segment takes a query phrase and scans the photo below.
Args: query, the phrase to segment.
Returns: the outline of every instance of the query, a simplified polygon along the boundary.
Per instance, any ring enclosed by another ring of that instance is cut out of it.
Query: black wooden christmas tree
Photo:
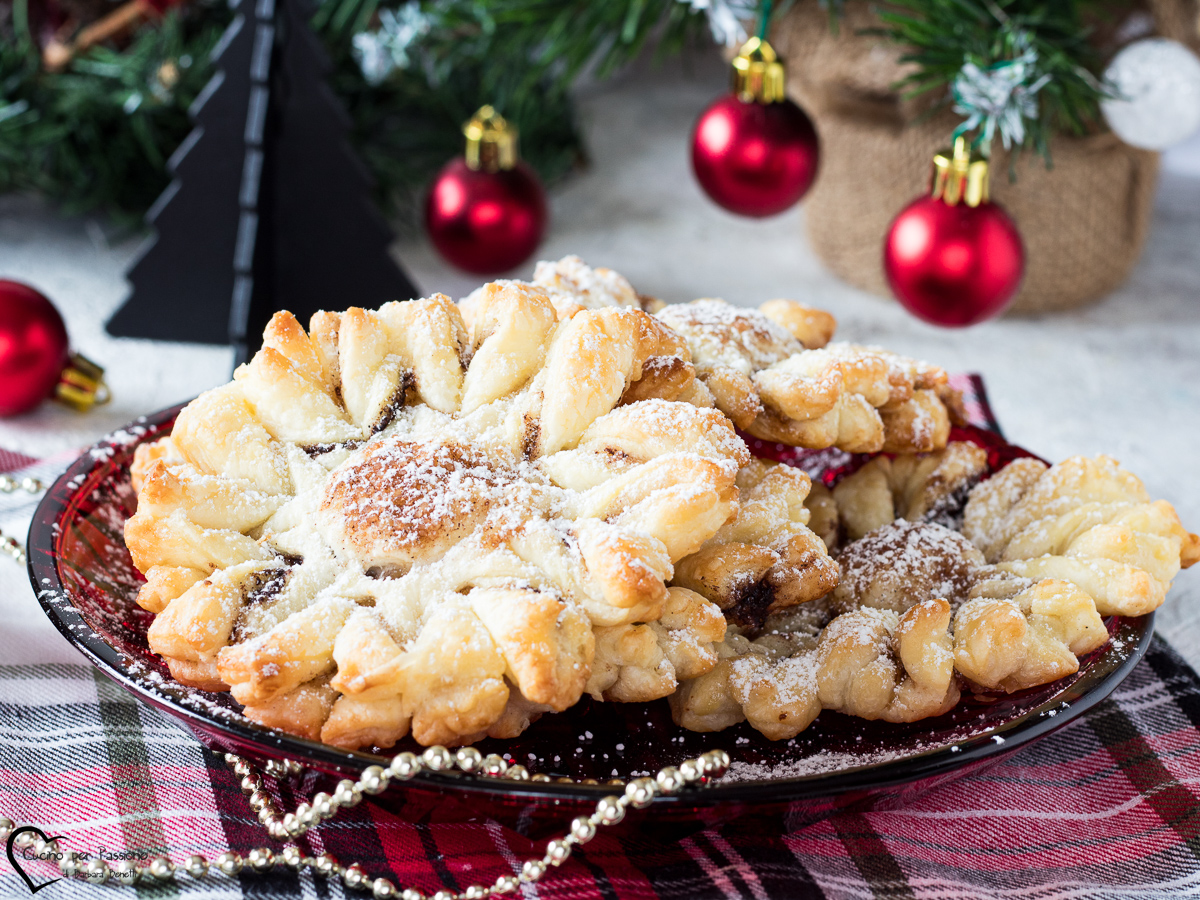
[[[119,336],[234,344],[241,362],[258,348],[265,323],[277,309],[290,309],[303,324],[316,310],[367,307],[419,296],[409,279],[387,253],[392,234],[370,200],[371,179],[346,142],[350,120],[324,81],[330,63],[309,27],[305,0],[239,0],[241,7],[213,54],[218,71],[190,110],[196,126],[168,163],[175,179],[147,214],[155,230],[128,271],[132,294],[107,324],[109,332]]]

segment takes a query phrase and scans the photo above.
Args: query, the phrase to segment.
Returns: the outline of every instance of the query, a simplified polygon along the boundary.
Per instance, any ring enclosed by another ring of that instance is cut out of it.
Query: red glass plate
[[[515,741],[482,741],[480,751],[499,753],[537,773],[559,778],[604,780],[647,774],[709,749],[724,748],[734,761],[730,774],[718,782],[653,802],[658,817],[705,824],[746,814],[782,813],[791,828],[849,806],[872,808],[987,765],[1021,745],[1052,732],[1107,697],[1145,654],[1153,631],[1153,615],[1108,620],[1112,641],[1083,660],[1076,675],[1013,696],[967,697],[947,715],[911,724],[871,722],[825,711],[811,727],[791,741],[771,742],[744,723],[717,734],[696,734],[674,726],[666,701],[632,705],[582,702],[566,713],[546,716]],[[43,609],[62,634],[106,674],[142,700],[175,717],[211,749],[266,759],[289,759],[332,774],[352,774],[384,759],[376,754],[344,751],[258,726],[242,717],[230,695],[206,693],[177,685],[145,642],[151,616],[134,602],[142,578],[133,565],[122,538],[123,525],[136,506],[128,471],[137,445],[169,433],[180,406],[133,423],[85,452],[48,491],[35,514],[28,541],[29,575]],[[389,791],[390,801],[416,816],[437,809],[437,819],[495,818],[536,833],[548,814],[559,826],[573,811],[587,809],[613,788],[600,784],[524,782],[455,773],[426,773]],[[759,454],[779,456],[831,481],[860,465],[863,458],[828,452],[800,452],[759,445]],[[993,470],[1017,455],[1033,455],[1005,443],[995,433],[967,427],[953,435],[987,447]]]

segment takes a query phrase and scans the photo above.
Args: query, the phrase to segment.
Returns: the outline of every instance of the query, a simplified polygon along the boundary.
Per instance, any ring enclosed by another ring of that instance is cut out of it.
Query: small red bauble
[[[950,205],[940,199],[924,197],[913,202],[894,219],[885,241],[884,266],[889,282],[898,299],[913,314],[931,324],[958,327],[976,324],[999,315],[1012,301],[1023,277],[1025,258],[1020,234],[1005,210],[989,201],[976,206]]]
[[[953,150],[935,154],[932,195],[915,200],[893,220],[884,241],[883,260],[885,272],[894,294],[909,311],[930,324],[955,327],[970,326],[999,315],[1014,298],[1025,271],[1025,253],[1017,226],[1001,207],[989,201],[989,162],[973,154],[964,137],[957,137]]]
[[[438,175],[426,200],[425,225],[432,241],[445,260],[469,272],[487,275],[508,271],[526,261],[540,244],[548,219],[545,194],[537,175],[517,157],[517,130],[489,106],[483,106],[464,127],[466,150],[464,157],[450,161]]]
[[[525,163],[517,163],[513,168],[491,172],[471,169],[463,159],[454,159],[441,170],[429,194],[426,205],[425,220],[430,238],[441,255],[452,264],[469,272],[486,275],[507,271],[526,261],[534,252],[542,239],[547,221],[547,207],[544,191],[535,173]]]
[[[87,411],[95,405],[108,402],[111,395],[103,380],[104,369],[79,354],[70,352],[68,336],[63,319],[50,300],[30,286],[14,281],[0,280],[0,417],[15,416],[31,410],[42,401],[51,397],[79,411]]]
[[[729,211],[745,216],[760,217],[775,215],[794,205],[808,190],[816,176],[819,160],[819,141],[809,116],[785,96],[785,70],[771,46],[756,36],[745,43],[733,61],[733,94],[716,100],[699,118],[692,136],[692,166],[699,183],[712,200]]]
[[[46,297],[29,286],[14,281],[0,280],[0,417],[13,416],[29,411],[52,394],[68,361],[69,341],[63,318]]]
[[[819,144],[816,132],[809,118],[795,103],[787,99],[770,103],[748,102],[731,95],[719,99],[704,112],[697,122],[692,141],[692,165],[698,181],[712,200],[727,210],[744,216],[763,217],[774,215],[791,207],[807,192],[815,178],[819,161]]]

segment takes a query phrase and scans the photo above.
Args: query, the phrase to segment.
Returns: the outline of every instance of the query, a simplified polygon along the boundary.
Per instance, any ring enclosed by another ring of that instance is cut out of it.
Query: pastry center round
[[[961,535],[942,526],[930,523],[912,523],[900,519],[875,530],[847,546],[838,556],[842,578],[832,594],[835,605],[845,611],[860,606],[891,610],[902,614],[916,604],[931,597],[940,597],[956,607],[966,600],[978,569],[986,563],[982,554]]]
[[[470,445],[448,441],[391,438],[367,445],[334,470],[325,487],[319,514],[319,528],[339,557],[357,560],[365,569],[381,568],[389,574],[401,574],[415,563],[438,559],[452,546],[480,529],[502,540],[503,533],[519,527],[535,510],[534,486],[528,482],[528,475]]]

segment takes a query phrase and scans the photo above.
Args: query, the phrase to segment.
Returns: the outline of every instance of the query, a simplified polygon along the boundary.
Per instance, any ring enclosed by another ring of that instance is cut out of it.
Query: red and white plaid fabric
[[[657,836],[653,820],[605,831],[540,884],[523,888],[526,899],[611,898],[927,898],[931,900],[1200,897],[1200,679],[1165,643],[1156,640],[1144,661],[1110,699],[1054,735],[1018,751],[989,769],[914,797],[900,809],[843,814],[789,833],[777,821],[746,819],[675,841]],[[71,850],[168,854],[178,863],[194,852],[215,855],[271,844],[226,766],[165,716],[143,706],[97,673],[46,624],[17,567],[0,559],[0,801],[0,816],[38,826]],[[496,824],[449,824],[404,820],[402,800],[390,800],[388,810],[368,800],[308,833],[305,852],[325,852],[427,893],[494,881],[499,875],[518,873],[521,860],[541,853],[544,846]],[[212,898],[366,897],[318,877],[276,870],[271,875],[213,876],[199,883],[185,877],[159,888],[103,886],[64,879],[38,892],[41,899],[134,895]],[[0,527],[9,533],[33,510],[30,497],[0,497]],[[277,786],[279,807],[286,809],[312,794],[316,775]],[[28,897],[28,888],[0,853],[0,898]],[[980,384],[970,398],[980,425],[991,416]],[[28,872],[39,882],[57,874],[48,863],[29,863]],[[31,470],[45,478],[46,465]]]

